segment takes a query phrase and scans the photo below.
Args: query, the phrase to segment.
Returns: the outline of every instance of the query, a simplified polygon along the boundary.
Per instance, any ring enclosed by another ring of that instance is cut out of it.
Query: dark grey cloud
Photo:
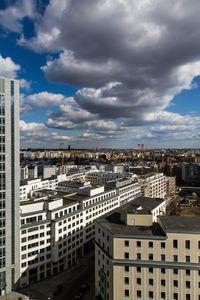
[[[58,58],[51,60],[42,68],[48,80],[53,82],[69,84],[80,89],[75,98],[81,108],[106,119],[129,118],[133,116],[140,122],[144,122],[144,115],[153,112],[161,112],[167,107],[174,96],[182,90],[191,88],[191,83],[194,77],[200,74],[200,20],[198,12],[200,8],[200,2],[193,0],[189,3],[185,0],[161,2],[157,0],[151,1],[144,0],[139,3],[134,1],[106,0],[76,0],[70,1],[65,0],[59,1],[62,9],[55,8],[58,0],[51,0],[43,17],[37,25],[37,36],[30,40],[21,39],[20,43],[38,51],[60,52]],[[116,82],[120,83],[109,88],[104,87]]]
[[[55,128],[69,129],[90,128],[97,132],[101,132],[95,127],[94,120],[107,122],[122,120],[120,127],[125,130],[129,127],[159,124],[183,124],[186,119],[190,124],[198,122],[189,116],[185,118],[177,114],[173,114],[165,111],[174,96],[183,90],[193,88],[192,79],[200,74],[200,20],[199,16],[200,2],[195,0],[162,1],[158,0],[124,1],[120,0],[51,0],[45,12],[41,18],[36,22],[36,36],[28,41],[22,35],[18,43],[28,47],[38,52],[57,53],[57,58],[47,60],[46,64],[42,69],[47,79],[52,82],[69,84],[79,89],[70,104],[67,99],[61,104],[57,112],[49,115],[46,125]],[[150,132],[150,135],[154,136],[156,132]]]

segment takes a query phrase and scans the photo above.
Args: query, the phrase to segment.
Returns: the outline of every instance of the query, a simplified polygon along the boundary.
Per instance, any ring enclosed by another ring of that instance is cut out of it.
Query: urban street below
[[[32,284],[28,287],[20,290],[21,294],[29,295],[30,299],[47,300],[47,299],[56,300],[75,300],[74,296],[79,293],[80,287],[84,284],[89,284],[89,288],[83,295],[81,298],[83,300],[91,300],[95,299],[94,292],[94,253],[92,252],[82,258],[73,266],[69,269],[59,274],[39,282]],[[62,286],[62,291],[57,295],[53,295],[56,287],[60,285]]]

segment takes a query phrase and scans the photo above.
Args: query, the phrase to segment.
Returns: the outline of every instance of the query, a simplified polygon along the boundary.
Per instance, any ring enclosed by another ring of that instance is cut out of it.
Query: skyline
[[[186,1],[161,3],[157,1],[143,0],[139,4],[135,1],[126,2],[113,0],[98,1],[86,0],[46,0],[29,1],[23,0],[9,1],[3,0],[0,4],[0,76],[12,77],[20,80],[21,92],[21,148],[32,147],[45,148],[71,145],[71,148],[135,148],[139,142],[148,142],[150,148],[198,148],[200,133],[199,129],[200,119],[199,101],[200,89],[200,27],[199,12],[200,4],[194,0],[190,4]]]

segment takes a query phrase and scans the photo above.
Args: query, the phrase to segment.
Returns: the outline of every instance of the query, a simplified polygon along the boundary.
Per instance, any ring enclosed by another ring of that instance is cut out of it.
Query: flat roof
[[[131,213],[131,211],[133,211],[137,209],[137,208],[141,206],[142,208],[142,210],[138,210],[141,212],[144,211],[150,211],[152,210],[162,203],[166,201],[165,200],[161,198],[152,198],[141,196],[131,201],[120,208],[120,211],[123,211],[127,213]]]
[[[77,194],[73,195],[69,197],[68,198],[68,199],[75,200],[84,200],[88,198],[90,198],[90,196],[86,195],[82,195]]]
[[[68,199],[63,199],[63,206],[68,205],[74,203],[76,203],[72,200]]]
[[[43,202],[46,200],[42,199],[40,200],[34,201],[32,200],[20,201],[20,206],[25,205],[32,204],[41,203],[39,202]]]
[[[101,218],[97,219],[97,223],[99,223],[107,230],[111,232],[116,237],[122,238],[125,237],[131,238],[137,237],[150,239],[165,239],[166,237],[162,229],[158,223],[152,223],[152,226],[143,226],[127,225],[123,223],[122,222],[120,216],[120,211],[116,210],[115,211],[107,215],[103,218]]]
[[[163,229],[167,232],[187,233],[200,233],[200,217],[198,216],[161,216],[159,217],[162,224]]]
[[[40,189],[32,191],[35,193],[36,192],[46,193],[47,192],[58,192],[56,190],[50,189]]]
[[[71,193],[59,191],[56,190],[56,192],[57,192],[55,196],[63,196],[61,197],[67,196],[73,194]]]

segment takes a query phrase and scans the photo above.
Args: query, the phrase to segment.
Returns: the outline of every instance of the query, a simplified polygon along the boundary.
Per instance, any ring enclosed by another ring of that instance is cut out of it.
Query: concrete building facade
[[[157,213],[157,222],[153,222],[152,214],[152,210],[144,208],[140,210],[127,207],[127,210],[117,210],[101,218],[96,221],[95,246],[95,282],[96,296],[100,296],[100,299],[107,300],[138,299],[168,299],[195,300],[200,299],[200,217],[174,216],[159,216],[160,212]],[[155,212],[155,206],[152,202],[152,208]]]
[[[20,246],[19,242],[20,238],[20,221],[19,198],[19,184],[20,180],[19,161],[19,81],[1,77],[0,78],[0,155],[0,295],[3,295],[15,288],[19,279],[20,271],[20,263],[19,250]]]

